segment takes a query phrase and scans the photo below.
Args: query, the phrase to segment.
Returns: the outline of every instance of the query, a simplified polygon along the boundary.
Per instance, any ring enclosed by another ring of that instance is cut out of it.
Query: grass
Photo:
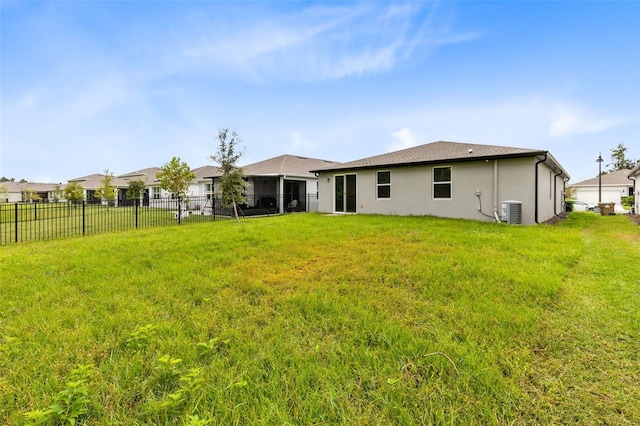
[[[421,217],[291,215],[235,222],[217,222],[0,247],[0,424],[62,424],[70,418],[92,424],[520,424],[540,423],[637,424],[640,420],[639,370],[640,336],[639,291],[640,229],[625,218],[575,213],[560,225],[525,227]]]

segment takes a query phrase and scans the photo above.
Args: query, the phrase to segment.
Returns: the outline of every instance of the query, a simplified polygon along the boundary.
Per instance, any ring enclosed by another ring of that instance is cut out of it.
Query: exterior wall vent
[[[502,221],[511,224],[522,224],[522,201],[507,200],[502,202]]]

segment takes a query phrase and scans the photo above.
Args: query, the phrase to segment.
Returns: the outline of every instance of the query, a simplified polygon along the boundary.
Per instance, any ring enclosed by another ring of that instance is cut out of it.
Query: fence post
[[[18,240],[18,204],[16,201],[15,206],[15,217],[14,215],[15,223],[15,241],[17,244]]]
[[[86,226],[85,223],[85,217],[86,211],[85,206],[85,202],[83,199],[82,204],[82,234],[84,237],[85,233]]]
[[[138,229],[139,223],[139,206],[140,200],[139,198],[135,200],[135,225],[136,229]]]
[[[34,207],[34,220],[37,220],[37,203],[33,203]]]

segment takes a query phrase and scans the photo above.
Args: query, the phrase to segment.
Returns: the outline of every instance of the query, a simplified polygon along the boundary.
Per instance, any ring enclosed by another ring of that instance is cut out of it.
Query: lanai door
[[[339,175],[335,176],[335,211],[338,212],[356,213],[356,177],[355,173],[350,175]]]

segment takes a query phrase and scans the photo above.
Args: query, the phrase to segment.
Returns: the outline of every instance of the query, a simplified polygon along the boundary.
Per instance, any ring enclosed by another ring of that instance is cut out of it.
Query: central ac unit
[[[507,200],[502,202],[502,221],[511,224],[522,224],[522,201]]]

